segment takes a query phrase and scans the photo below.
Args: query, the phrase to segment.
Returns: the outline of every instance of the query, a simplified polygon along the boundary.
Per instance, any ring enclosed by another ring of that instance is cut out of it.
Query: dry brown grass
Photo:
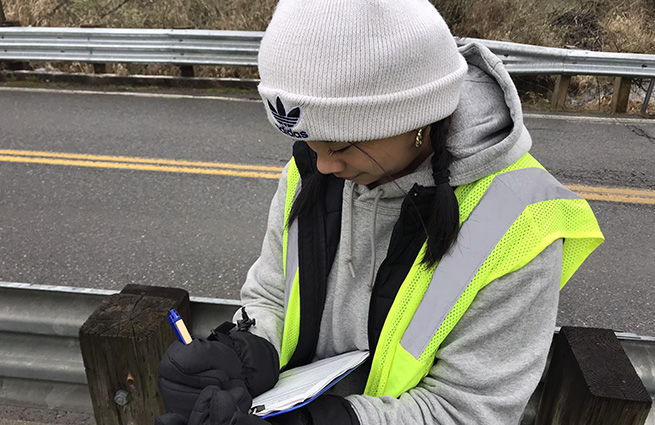
[[[471,0],[467,1],[447,0],[433,0],[451,26],[455,35],[474,37],[496,40],[506,39],[521,43],[558,47],[573,46],[579,48],[603,51],[634,52],[655,54],[655,0]]]
[[[646,21],[642,17],[647,15],[638,11],[632,11],[605,18],[601,24],[606,32],[613,35],[607,50],[620,52],[647,53],[655,53],[655,13],[650,16],[650,20]],[[653,8],[655,8],[654,2]]]
[[[93,25],[105,27],[140,28],[163,28],[186,27],[205,29],[264,30],[270,18],[276,1],[271,0],[95,0],[3,0],[8,20],[17,20],[27,26],[60,26],[69,27],[85,25]]]

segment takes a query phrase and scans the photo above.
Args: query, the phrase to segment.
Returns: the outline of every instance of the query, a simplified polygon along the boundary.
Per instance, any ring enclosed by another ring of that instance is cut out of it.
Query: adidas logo
[[[278,129],[283,133],[287,135],[298,139],[303,138],[307,138],[310,136],[304,131],[299,132],[292,129],[300,122],[301,109],[299,106],[294,108],[287,112],[280,98],[276,97],[276,107],[272,105],[270,101],[267,100],[269,108],[275,120],[278,124]]]

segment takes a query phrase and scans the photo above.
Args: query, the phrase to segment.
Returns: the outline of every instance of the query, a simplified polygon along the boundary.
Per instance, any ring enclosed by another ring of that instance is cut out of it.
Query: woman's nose
[[[345,166],[343,161],[329,156],[325,154],[317,154],[317,168],[320,173],[325,175],[329,174],[338,173],[344,170]]]

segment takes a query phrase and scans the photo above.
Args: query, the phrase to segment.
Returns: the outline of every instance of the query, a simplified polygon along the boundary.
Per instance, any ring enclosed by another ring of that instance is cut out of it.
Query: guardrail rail
[[[0,61],[59,61],[99,63],[151,63],[172,64],[187,68],[196,65],[233,66],[256,67],[259,47],[264,32],[202,30],[156,29],[57,28],[43,27],[2,27],[0,31]],[[556,75],[569,77],[560,80],[553,97],[553,105],[562,107],[571,75],[615,76],[620,78],[615,83],[615,93],[620,93],[622,99],[617,99],[615,110],[625,112],[630,81],[634,78],[646,78],[651,80],[642,112],[646,111],[655,80],[655,55],[600,52],[535,46],[508,42],[484,40],[472,38],[455,38],[459,46],[472,42],[482,43],[502,59],[509,73],[513,75]]]

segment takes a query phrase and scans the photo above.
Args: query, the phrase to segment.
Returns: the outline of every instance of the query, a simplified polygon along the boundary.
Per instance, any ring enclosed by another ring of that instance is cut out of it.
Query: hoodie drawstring
[[[349,242],[348,253],[346,259],[345,259],[348,265],[352,278],[355,278],[355,273],[354,268],[352,263],[353,229],[353,215],[352,211],[354,202],[354,189],[353,184],[350,191],[350,198],[349,203],[350,201],[349,214],[349,219],[345,221],[347,222],[349,227],[348,231],[349,237]]]
[[[376,252],[375,238],[376,230],[376,219],[378,204],[380,199],[383,195],[385,191],[381,188],[379,188],[376,194],[373,206],[372,220],[371,241],[371,256],[370,279],[369,288],[373,287],[375,280]]]
[[[371,244],[370,280],[368,286],[369,287],[373,287],[375,280],[376,252],[376,241],[375,237],[376,229],[376,220],[378,205],[381,198],[384,194],[384,190],[382,188],[378,188],[373,204],[371,236],[370,240]],[[352,278],[356,278],[352,260],[353,256],[353,213],[352,213],[354,201],[354,186],[350,192],[350,201],[349,216],[347,220],[345,220],[349,227],[347,231],[349,235],[349,241],[348,252],[345,260],[348,265]]]

